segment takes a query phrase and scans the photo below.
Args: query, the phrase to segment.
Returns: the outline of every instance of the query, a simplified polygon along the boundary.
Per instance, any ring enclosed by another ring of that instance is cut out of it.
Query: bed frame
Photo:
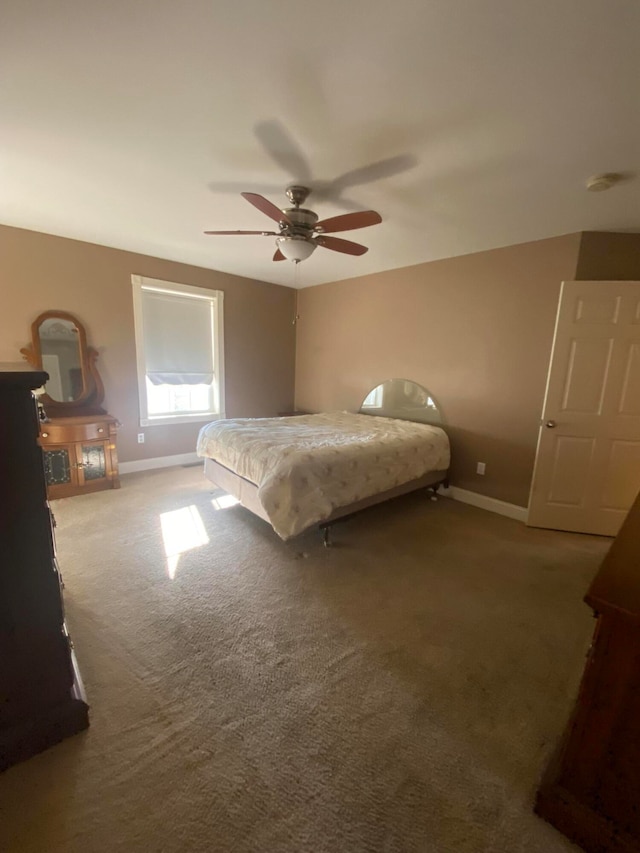
[[[391,417],[442,426],[443,422],[441,412],[430,392],[413,382],[394,379],[377,386],[366,397],[359,410],[363,414]],[[448,471],[441,470],[429,472],[421,477],[380,493],[338,508],[326,519],[317,525],[322,534],[325,547],[331,546],[330,533],[332,525],[339,521],[343,521],[365,509],[411,492],[425,488],[432,491],[432,500],[436,500],[439,486],[448,487]],[[270,524],[269,519],[258,497],[258,486],[212,459],[206,457],[204,465],[205,476],[216,486],[233,496],[247,509]]]
[[[360,511],[402,495],[424,488],[432,490],[432,499],[437,499],[437,491],[440,486],[448,487],[448,471],[433,471],[421,477],[380,493],[336,509],[328,518],[317,525],[323,534],[323,542],[326,548],[330,546],[330,532],[332,525],[339,521],[344,521]],[[247,509],[270,524],[270,521],[258,497],[258,488],[255,484],[239,475],[212,459],[206,458],[204,464],[204,474],[213,484],[234,497]]]

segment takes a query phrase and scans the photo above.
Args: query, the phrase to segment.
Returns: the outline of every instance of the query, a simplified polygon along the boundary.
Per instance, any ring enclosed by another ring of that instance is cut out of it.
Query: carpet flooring
[[[421,492],[375,508],[335,528],[335,548],[325,550],[316,531],[284,544],[265,523],[227,501],[205,481],[199,468],[176,468],[124,476],[122,489],[55,501],[59,560],[66,585],[67,617],[91,706],[91,729],[0,775],[0,849],[5,853],[84,853],[210,851],[225,853],[406,853],[562,853],[576,848],[531,812],[535,790],[574,701],[594,620],[581,597],[609,545],[609,540],[526,528],[520,523],[445,499],[433,502]]]

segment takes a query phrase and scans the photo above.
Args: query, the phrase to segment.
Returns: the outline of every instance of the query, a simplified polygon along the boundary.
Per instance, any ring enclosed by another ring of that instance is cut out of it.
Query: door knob
[[[552,420],[548,420],[545,424],[546,428],[552,429],[556,427],[557,426],[556,421]]]

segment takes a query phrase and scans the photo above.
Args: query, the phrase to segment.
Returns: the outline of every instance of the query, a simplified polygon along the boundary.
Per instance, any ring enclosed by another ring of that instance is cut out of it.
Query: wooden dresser
[[[56,562],[51,514],[47,501],[42,451],[38,443],[39,424],[33,390],[44,383],[48,375],[22,364],[8,365],[0,365],[0,769],[27,758],[88,726],[88,711],[65,623],[60,579]]]
[[[549,769],[537,796],[536,812],[590,853],[640,853],[640,495],[632,508],[588,592],[585,599],[597,617],[593,643],[589,653],[576,707],[555,759]]]
[[[40,430],[40,444],[44,452],[44,460],[48,497],[54,499],[109,488],[120,488],[116,444],[117,420],[108,414],[98,415],[59,417],[42,423]]]

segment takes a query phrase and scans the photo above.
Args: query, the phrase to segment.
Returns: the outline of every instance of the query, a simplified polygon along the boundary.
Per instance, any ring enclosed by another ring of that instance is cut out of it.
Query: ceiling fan
[[[302,207],[311,191],[307,186],[293,185],[286,189],[286,194],[293,207],[280,209],[261,194],[246,192],[240,193],[245,199],[263,213],[279,224],[279,231],[204,231],[209,235],[251,235],[276,236],[277,249],[273,257],[274,262],[288,259],[296,263],[309,258],[317,246],[351,255],[361,255],[367,252],[368,248],[358,243],[331,236],[332,233],[358,229],[379,223],[383,220],[378,213],[372,210],[349,213],[318,221],[317,213]]]

